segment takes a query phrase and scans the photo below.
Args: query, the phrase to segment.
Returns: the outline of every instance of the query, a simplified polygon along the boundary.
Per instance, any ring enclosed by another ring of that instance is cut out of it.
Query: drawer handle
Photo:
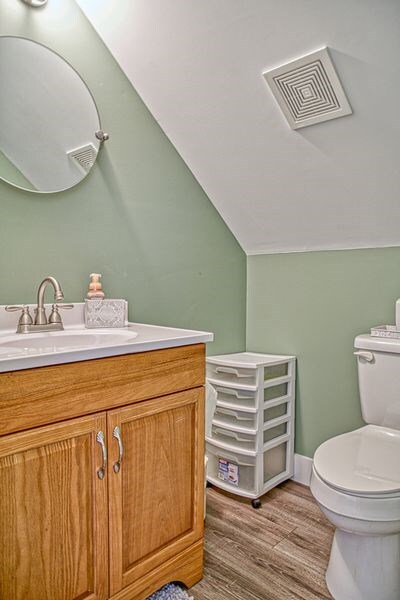
[[[251,417],[247,417],[239,416],[234,410],[226,409],[218,407],[215,412],[215,414],[225,414],[231,416],[233,416],[236,420],[241,421],[248,421],[253,422],[253,420]]]
[[[113,436],[118,442],[119,450],[119,454],[118,461],[114,463],[113,468],[114,472],[117,473],[120,471],[122,459],[123,457],[123,447],[120,427],[116,426],[113,431]]]
[[[223,436],[231,437],[239,441],[247,442],[252,441],[239,435],[231,431],[226,430],[218,428],[213,429],[216,434],[225,435]]]
[[[105,476],[106,472],[107,460],[107,451],[105,443],[105,439],[103,431],[99,431],[96,436],[96,441],[101,445],[102,453],[103,464],[102,465],[97,471],[97,475],[100,480],[102,480]]]
[[[234,437],[235,434],[232,431],[220,429],[220,428],[215,427],[213,428],[216,433],[222,434],[230,437]]]
[[[233,390],[229,388],[222,388],[218,387],[217,389],[216,387],[217,392],[221,394],[227,394],[233,396],[234,396],[238,399],[244,399],[248,400],[254,398],[254,396],[250,395],[245,395],[240,393],[236,390]]]
[[[237,417],[237,414],[233,411],[228,409],[218,408],[217,410],[216,408],[216,413],[231,415],[232,416]]]
[[[216,367],[215,370],[216,373],[222,373],[233,374],[240,378],[241,377],[251,377],[251,375],[246,373],[240,373],[237,369],[229,367]]]
[[[232,437],[237,439],[237,437],[234,432],[229,431],[214,427],[213,430],[216,434],[224,435],[228,437]]]
[[[227,367],[216,367],[215,370],[216,373],[223,373],[234,374],[237,376],[239,375],[238,371],[236,369]]]

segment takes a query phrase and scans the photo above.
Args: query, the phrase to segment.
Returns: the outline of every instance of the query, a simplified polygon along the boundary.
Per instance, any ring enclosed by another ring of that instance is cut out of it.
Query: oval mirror
[[[57,192],[74,186],[86,176],[95,162],[100,143],[95,134],[100,128],[99,115],[93,98],[85,83],[73,67],[57,54],[45,46],[24,38],[5,36],[0,39],[0,178],[16,187],[35,192]]]

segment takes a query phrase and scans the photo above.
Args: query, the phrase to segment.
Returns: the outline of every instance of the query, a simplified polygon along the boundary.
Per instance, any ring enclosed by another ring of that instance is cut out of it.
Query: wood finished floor
[[[333,528],[321,512],[307,487],[288,481],[272,490],[262,498],[262,508],[254,510],[248,501],[227,495],[213,488],[208,488],[207,495],[205,573],[203,580],[189,590],[195,600],[310,600],[332,598],[325,585],[325,571],[329,557]]]

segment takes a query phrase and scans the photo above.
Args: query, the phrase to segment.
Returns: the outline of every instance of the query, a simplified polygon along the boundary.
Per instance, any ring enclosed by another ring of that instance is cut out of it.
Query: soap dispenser
[[[101,274],[95,273],[91,273],[90,278],[89,289],[87,293],[87,299],[102,299],[106,296],[102,290],[102,285],[100,281]]]

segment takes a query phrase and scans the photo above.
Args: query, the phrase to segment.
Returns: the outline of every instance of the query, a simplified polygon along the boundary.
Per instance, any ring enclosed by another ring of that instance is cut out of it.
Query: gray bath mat
[[[179,586],[175,584],[168,584],[150,596],[147,600],[194,600],[184,589]]]

